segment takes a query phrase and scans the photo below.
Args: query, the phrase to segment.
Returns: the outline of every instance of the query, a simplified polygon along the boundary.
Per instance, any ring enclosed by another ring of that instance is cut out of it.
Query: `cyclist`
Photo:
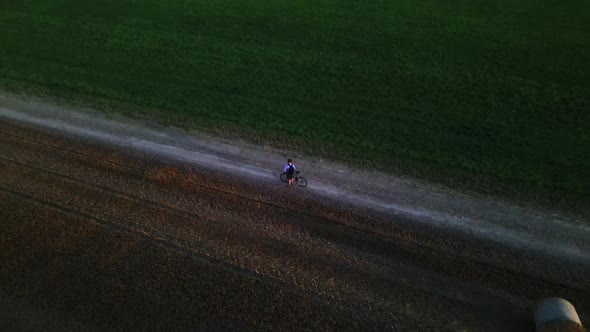
[[[292,185],[294,181],[294,175],[296,168],[292,161],[293,160],[289,158],[287,161],[287,163],[284,168],[284,172],[286,173],[288,180],[288,186],[292,186]]]

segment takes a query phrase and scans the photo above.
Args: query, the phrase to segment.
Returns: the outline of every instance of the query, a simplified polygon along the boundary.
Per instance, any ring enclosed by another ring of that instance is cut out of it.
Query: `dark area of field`
[[[302,189],[288,190],[281,184],[247,182],[218,173],[60,135],[7,121],[0,124],[0,309],[1,330],[38,328],[47,329],[218,329],[261,330],[295,329],[451,331],[468,330],[525,331],[533,329],[529,308],[541,297],[560,295],[575,303],[583,322],[589,319],[587,266],[524,251],[518,251],[448,232],[434,231],[429,227],[406,219],[350,213],[328,201],[321,201]]]
[[[522,0],[516,1],[336,1],[182,1],[115,1],[25,0],[0,2],[0,85],[3,89],[142,116],[185,126],[270,141],[277,145],[295,147],[317,154],[375,166],[384,166],[444,181],[489,177],[487,184],[502,183],[518,190],[545,190],[590,195],[590,85],[590,2],[581,0],[563,2]]]

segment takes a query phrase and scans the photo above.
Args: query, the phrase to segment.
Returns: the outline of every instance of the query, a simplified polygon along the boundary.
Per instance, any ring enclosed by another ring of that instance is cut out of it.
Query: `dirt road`
[[[215,145],[207,144],[190,154],[182,154],[182,141],[168,152],[184,158],[149,151],[150,143],[138,133],[135,142],[144,148],[123,148],[116,141],[83,135],[74,135],[66,129],[4,115],[0,120],[0,329],[214,329],[267,330],[284,329],[504,331],[533,329],[530,308],[540,297],[563,296],[576,305],[583,323],[590,321],[590,289],[587,227],[567,216],[558,221],[546,219],[544,213],[525,214],[523,208],[499,206],[493,211],[462,208],[443,211],[435,199],[420,196],[421,188],[400,187],[408,193],[393,200],[392,193],[376,192],[372,197],[352,176],[341,187],[329,182],[329,166],[311,173],[310,182],[317,180],[315,189],[288,188],[258,164],[244,166],[238,174],[239,161],[206,165],[203,155]],[[512,213],[531,220],[526,224],[512,221]],[[406,203],[418,200],[419,204],[407,212]],[[485,201],[471,200],[471,204],[485,206]],[[458,195],[454,204],[469,198]],[[385,201],[394,208],[382,208]],[[98,124],[93,133],[101,132]]]

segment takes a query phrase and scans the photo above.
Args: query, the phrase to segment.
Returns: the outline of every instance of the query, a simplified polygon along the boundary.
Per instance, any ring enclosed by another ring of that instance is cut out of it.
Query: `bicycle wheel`
[[[283,182],[287,183],[285,182],[288,182],[288,177],[286,173],[282,173],[281,175],[280,173],[280,178]]]
[[[297,184],[302,187],[306,187],[307,186],[307,182],[305,178],[301,177],[299,177],[297,181]]]

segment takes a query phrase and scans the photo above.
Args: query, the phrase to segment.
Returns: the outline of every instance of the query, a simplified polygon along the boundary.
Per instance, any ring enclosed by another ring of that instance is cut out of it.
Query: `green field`
[[[553,1],[545,0],[451,1],[429,0],[402,1],[390,0],[200,0],[104,0],[100,1],[46,0],[0,0],[0,88],[6,91],[54,98],[213,132],[234,132],[259,142],[265,140],[278,146],[292,146],[304,152],[418,175],[444,182],[450,177],[495,182],[517,188],[590,196],[590,2],[586,0]]]

